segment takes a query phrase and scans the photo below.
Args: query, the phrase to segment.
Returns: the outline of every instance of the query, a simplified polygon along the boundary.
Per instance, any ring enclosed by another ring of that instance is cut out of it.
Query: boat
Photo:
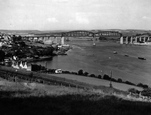
[[[146,59],[142,57],[138,57],[138,59],[142,60],[146,60]]]
[[[126,57],[129,57],[129,55],[127,54],[123,55]]]
[[[117,54],[117,51],[113,51],[113,54]]]
[[[60,51],[56,53],[58,54],[56,55],[66,55],[68,54],[62,51]]]

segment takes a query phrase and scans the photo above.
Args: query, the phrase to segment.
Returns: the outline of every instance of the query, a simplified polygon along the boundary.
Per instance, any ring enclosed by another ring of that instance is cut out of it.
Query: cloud
[[[149,19],[149,17],[145,16],[143,16],[142,19]]]
[[[47,18],[47,21],[53,23],[57,23],[59,21],[55,18],[53,17],[51,18]]]
[[[89,24],[89,20],[86,18],[82,18],[84,17],[77,16],[76,19],[77,22],[81,24]]]
[[[53,2],[64,3],[71,1],[69,0],[52,0]]]
[[[75,22],[81,24],[89,24],[90,23],[88,17],[89,16],[85,14],[87,13],[75,13],[74,18],[74,19],[69,20],[69,23],[74,23]]]
[[[71,19],[70,18],[69,23],[74,23],[74,21],[75,20]]]

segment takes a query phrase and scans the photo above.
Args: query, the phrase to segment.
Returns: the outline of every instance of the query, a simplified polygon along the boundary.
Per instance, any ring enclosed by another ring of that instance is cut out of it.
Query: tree
[[[84,76],[88,76],[89,73],[88,72],[84,72],[83,74]]]
[[[107,38],[105,37],[100,36],[99,39],[100,40],[107,40]]]
[[[131,85],[135,85],[135,84],[129,81],[125,81],[126,84]]]
[[[117,82],[118,82],[122,83],[122,79],[120,78],[118,78]]]
[[[18,41],[21,41],[22,39],[23,38],[19,35],[17,38]]]
[[[90,77],[97,77],[93,74],[91,74]]]
[[[100,75],[97,76],[99,77],[97,78],[102,79],[102,76]]]
[[[108,80],[112,79],[107,75],[105,74],[103,77],[103,79]]]
[[[78,71],[78,75],[83,75],[83,70],[82,69]]]
[[[117,82],[118,81],[114,78],[111,78],[111,81]]]
[[[134,88],[130,88],[129,90],[128,88],[128,92],[134,93],[135,94],[139,94],[139,91],[138,90]]]
[[[148,88],[148,85],[140,83],[136,85],[143,88]]]
[[[151,89],[150,88],[143,90],[141,93],[141,95],[146,96],[151,96]]]
[[[0,51],[0,61],[4,61],[5,56],[5,52],[1,50]]]

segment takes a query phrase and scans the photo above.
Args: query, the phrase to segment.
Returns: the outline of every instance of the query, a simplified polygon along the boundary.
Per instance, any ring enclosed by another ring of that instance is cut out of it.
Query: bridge
[[[74,31],[61,32],[55,33],[47,33],[37,34],[22,36],[23,39],[27,39],[33,41],[47,41],[49,40],[55,43],[61,42],[63,38],[63,41],[65,37],[67,39],[72,38],[77,38],[75,37],[82,38],[90,38],[94,39],[93,38],[97,39],[101,37],[101,36],[106,37],[116,37],[116,36],[120,38],[121,36],[122,35],[118,32],[114,31],[91,31],[81,30],[78,30]]]
[[[136,44],[143,43],[147,44],[151,42],[151,35],[147,34],[144,34],[142,35],[128,36],[121,36],[120,40],[120,44]]]

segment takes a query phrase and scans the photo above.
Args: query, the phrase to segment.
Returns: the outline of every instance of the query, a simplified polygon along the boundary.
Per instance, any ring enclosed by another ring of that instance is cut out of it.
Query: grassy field
[[[86,77],[78,75],[64,74],[51,74],[51,75],[67,79],[76,80],[76,81],[85,83],[98,86],[105,86],[109,87],[109,85],[110,81],[105,80],[101,79],[98,79],[90,77]],[[133,88],[134,88],[141,91],[142,89],[142,88],[134,86],[121,83],[112,82],[113,87],[120,90],[124,91],[128,91],[128,89]]]
[[[134,114],[140,115],[144,114],[145,115],[150,115],[151,111],[151,103],[144,102],[130,101],[119,98],[112,95],[108,95],[99,93],[92,92],[92,91],[73,88],[71,88],[60,86],[48,85],[33,83],[29,83],[25,85],[26,81],[18,83],[8,81],[1,79],[0,80],[0,115],[24,115],[22,114],[31,115],[84,115],[136,115]],[[107,89],[103,89],[109,91],[109,89]]]

